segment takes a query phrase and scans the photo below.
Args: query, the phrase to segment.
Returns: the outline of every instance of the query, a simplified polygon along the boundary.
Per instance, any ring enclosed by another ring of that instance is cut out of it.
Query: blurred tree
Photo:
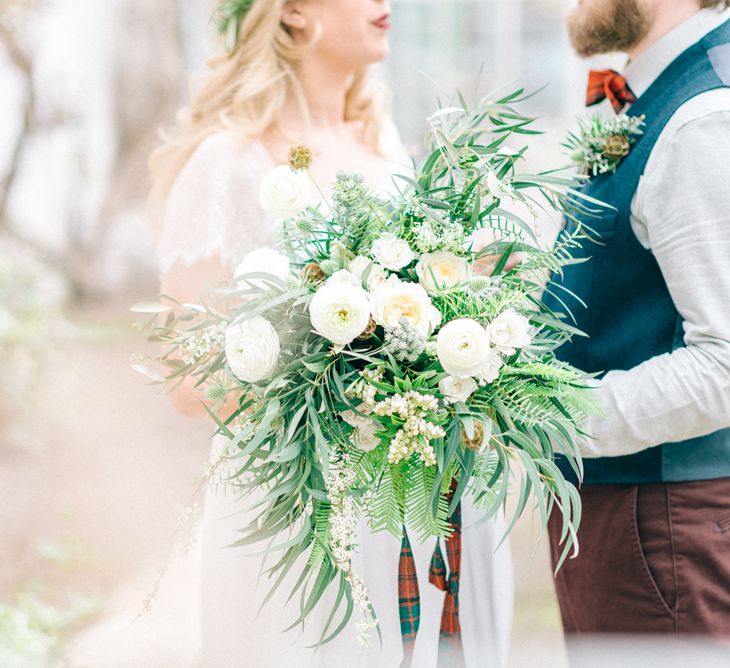
[[[23,89],[22,101],[15,113],[22,118],[0,175],[0,229],[46,257],[65,274],[76,296],[143,286],[148,289],[154,280],[154,260],[143,220],[147,186],[146,160],[161,124],[170,120],[180,101],[187,77],[182,33],[181,6],[185,0],[117,0],[95,6],[88,17],[75,0],[0,0],[0,46]],[[47,202],[44,209],[39,202],[41,192]],[[95,32],[89,32],[88,21],[94,23]]]

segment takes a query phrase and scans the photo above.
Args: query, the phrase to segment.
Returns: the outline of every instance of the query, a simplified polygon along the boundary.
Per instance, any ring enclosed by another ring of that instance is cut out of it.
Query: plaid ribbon
[[[586,106],[591,106],[598,103],[607,98],[608,98],[616,114],[620,113],[626,104],[631,104],[636,101],[636,97],[629,87],[625,77],[610,68],[603,70],[590,70],[589,75],[588,86],[586,100]]]
[[[432,556],[429,571],[429,582],[446,593],[441,621],[438,656],[438,665],[458,668],[465,667],[459,619],[459,590],[461,551],[461,507],[459,503],[449,520],[452,532],[445,542],[448,565],[448,572],[439,540]],[[404,656],[401,668],[411,668],[415,641],[420,625],[420,595],[417,578],[415,562],[407,533],[404,526],[399,563],[399,610]],[[453,499],[454,484],[447,500]]]

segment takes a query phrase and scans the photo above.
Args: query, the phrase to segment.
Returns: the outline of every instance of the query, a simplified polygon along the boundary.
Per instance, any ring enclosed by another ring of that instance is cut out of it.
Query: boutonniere
[[[571,159],[582,167],[582,171],[585,175],[594,176],[615,171],[623,159],[630,153],[631,147],[643,132],[645,116],[631,116],[620,114],[608,119],[598,113],[590,118],[578,119],[578,133],[570,133],[564,145],[570,150]]]

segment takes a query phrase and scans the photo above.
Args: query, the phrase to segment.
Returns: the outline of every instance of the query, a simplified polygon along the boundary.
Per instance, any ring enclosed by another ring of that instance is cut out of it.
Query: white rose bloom
[[[459,378],[452,376],[447,376],[439,382],[439,389],[448,402],[465,402],[478,387],[476,382],[471,378]]]
[[[371,307],[374,320],[383,327],[393,327],[399,324],[400,319],[404,318],[424,336],[429,336],[440,323],[441,319],[441,314],[433,305],[428,294],[420,284],[396,280],[392,278],[378,286],[370,296]]]
[[[327,279],[326,283],[331,284],[346,284],[358,287],[362,287],[361,279],[360,279],[350,271],[342,269],[336,272]]]
[[[442,289],[454,287],[467,280],[471,275],[471,266],[467,259],[448,251],[439,251],[432,253],[427,253],[421,256],[416,266],[416,271],[421,283],[427,291],[432,292]]]
[[[416,257],[415,253],[411,249],[406,241],[392,234],[385,234],[373,242],[371,252],[374,258],[385,268],[393,271],[397,271],[411,264]]]
[[[531,343],[530,326],[529,320],[524,316],[517,313],[512,309],[508,309],[503,312],[486,328],[491,342],[500,352],[506,355],[511,355],[515,353],[516,349],[524,348]]]
[[[281,165],[276,167],[264,177],[259,190],[259,201],[262,208],[274,217],[281,219],[291,218],[305,209],[312,201],[311,181],[307,172],[292,169],[287,165]]]
[[[344,282],[326,283],[318,289],[311,302],[309,308],[311,321],[314,329],[317,333],[339,346],[343,346],[350,343],[364,331],[370,321],[370,306],[367,294],[361,287]]]
[[[492,348],[488,358],[479,371],[479,378],[481,382],[488,384],[496,380],[503,365],[503,361],[496,349]]]
[[[276,331],[269,321],[259,315],[250,320],[229,327],[225,333],[225,351],[228,364],[235,376],[245,382],[253,383],[268,378],[274,371],[278,363],[280,348],[280,341]]]
[[[247,253],[234,271],[234,276],[236,280],[247,274],[258,273],[264,273],[269,274],[283,281],[290,275],[290,262],[287,256],[269,247],[261,247]],[[266,283],[262,280],[251,279],[253,280],[239,280],[239,287],[243,288],[257,286],[262,288],[266,287]]]
[[[361,283],[367,274],[367,278],[366,287],[368,291],[372,292],[389,277],[383,266],[364,256],[357,256],[350,262],[349,271],[358,277]]]
[[[439,361],[446,372],[457,378],[466,378],[479,376],[483,366],[490,358],[490,340],[485,328],[472,319],[457,319],[448,323],[440,330],[437,339]]]
[[[355,429],[353,433],[353,444],[359,449],[365,452],[373,451],[381,442],[375,432],[381,427],[374,419],[368,419],[368,422],[363,424]]]

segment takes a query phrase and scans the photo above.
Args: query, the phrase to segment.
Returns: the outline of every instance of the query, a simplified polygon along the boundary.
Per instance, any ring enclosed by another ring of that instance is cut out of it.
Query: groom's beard
[[[628,51],[645,37],[652,25],[652,15],[640,4],[640,0],[583,0],[584,5],[578,7],[568,16],[567,27],[572,44],[579,55],[585,57],[616,51]]]

